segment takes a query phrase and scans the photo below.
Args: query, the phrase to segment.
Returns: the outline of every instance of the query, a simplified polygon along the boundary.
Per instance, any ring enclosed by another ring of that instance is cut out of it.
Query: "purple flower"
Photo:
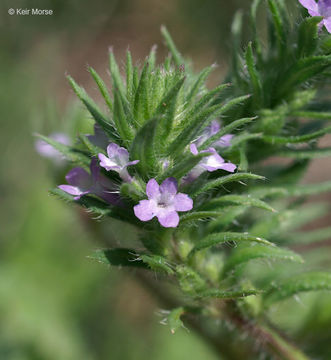
[[[38,139],[35,143],[35,148],[38,153],[42,156],[53,160],[58,164],[62,164],[65,160],[61,153],[57,150],[51,145],[40,139]],[[71,145],[71,143],[70,139],[66,134],[62,133],[54,133],[49,136],[49,138],[54,140],[62,144],[67,145]]]
[[[211,172],[221,169],[230,172],[234,172],[237,166],[229,162],[225,162],[225,161],[217,152],[214,148],[211,147],[206,150],[201,151],[200,153],[211,153],[211,155],[204,157],[183,179],[183,183],[189,183],[193,181],[199,177],[202,173],[206,171]],[[199,153],[197,147],[194,143],[190,145],[190,150],[193,155],[198,155]]]
[[[69,185],[59,185],[58,187],[62,190],[71,195],[73,195],[75,200],[79,200],[82,196],[88,194],[92,194],[96,195],[101,198],[107,202],[112,204],[116,204],[119,200],[119,196],[114,193],[114,184],[109,180],[105,177],[100,174],[100,168],[97,163],[97,159],[93,157],[90,166],[91,175],[84,169],[80,167],[76,167],[69,171],[70,172],[66,175],[66,179]]]
[[[100,125],[96,124],[94,126],[94,135],[87,135],[87,137],[91,143],[103,149],[107,149],[106,148],[109,143],[109,142],[108,138],[103,130]]]
[[[204,129],[202,135],[193,143],[197,146],[201,145],[211,137],[218,133],[219,132],[221,127],[218,121],[214,120],[213,120],[209,126],[208,126]],[[230,134],[228,134],[223,136],[218,140],[212,143],[212,146],[221,147],[228,147],[231,145],[231,141],[234,135]]]
[[[193,207],[193,200],[186,194],[176,192],[178,188],[176,179],[172,178],[168,178],[159,185],[155,179],[150,179],[146,186],[146,193],[148,197],[148,200],[141,200],[138,205],[134,206],[134,214],[142,221],[149,221],[155,216],[157,217],[160,224],[164,227],[177,227],[179,222],[178,211],[183,212],[191,210]]]
[[[331,33],[331,0],[319,0],[317,4],[314,0],[299,0],[299,1],[303,7],[304,6],[308,11],[311,16],[320,16],[324,17],[320,24],[321,28],[324,25],[329,33]]]
[[[125,148],[121,147],[114,143],[108,144],[107,151],[108,157],[101,153],[98,154],[100,162],[100,166],[104,167],[108,171],[112,170],[117,172],[122,179],[127,182],[131,182],[132,178],[127,171],[127,167],[133,165],[137,164],[140,160],[129,161],[129,153]]]

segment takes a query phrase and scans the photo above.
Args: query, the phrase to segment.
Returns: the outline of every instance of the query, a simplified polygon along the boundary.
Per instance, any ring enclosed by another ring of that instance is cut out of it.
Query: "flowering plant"
[[[183,325],[182,320],[198,332],[219,352],[229,358],[256,358],[248,342],[240,350],[221,336],[227,329],[214,329],[210,324],[215,318],[231,324],[240,332],[257,338],[259,345],[276,357],[287,359],[308,359],[305,355],[274,328],[269,312],[274,304],[301,292],[331,289],[331,274],[305,267],[303,257],[290,248],[304,237],[307,242],[317,237],[315,233],[294,232],[307,221],[325,214],[329,210],[319,204],[301,206],[306,196],[331,190],[331,182],[303,185],[299,182],[311,159],[330,156],[331,148],[319,148],[316,140],[331,131],[325,124],[331,115],[316,103],[328,104],[328,98],[323,96],[331,64],[330,36],[320,26],[328,27],[329,1],[300,1],[314,17],[306,17],[297,24],[290,17],[283,1],[267,1],[269,34],[268,46],[263,47],[256,28],[256,12],[261,1],[254,0],[250,15],[253,40],[241,51],[242,13],[238,13],[233,24],[233,48],[232,65],[226,81],[210,91],[204,83],[213,70],[213,65],[196,74],[178,51],[166,28],[161,30],[171,54],[161,65],[156,65],[156,49],[152,49],[142,68],[133,65],[131,55],[127,52],[124,82],[112,50],[110,50],[110,70],[113,87],[111,96],[104,82],[93,68],[89,69],[108,107],[109,115],[104,114],[86,92],[69,76],[69,83],[95,120],[95,135],[79,135],[79,142],[72,147],[50,138],[39,136],[76,166],[66,176],[67,183],[50,192],[68,202],[77,204],[100,216],[113,218],[132,226],[139,235],[141,246],[133,248],[113,248],[96,251],[92,258],[107,264],[141,268],[139,278],[149,284],[168,308],[167,320],[173,333]],[[288,164],[268,165],[270,157],[291,159]],[[274,269],[259,265],[257,258],[275,262]],[[145,271],[161,273],[157,284]]]

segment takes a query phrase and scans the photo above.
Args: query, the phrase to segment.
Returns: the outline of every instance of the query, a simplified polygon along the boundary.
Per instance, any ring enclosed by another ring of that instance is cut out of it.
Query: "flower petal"
[[[197,147],[195,143],[192,143],[190,146],[190,150],[193,155],[198,155],[198,151]]]
[[[128,162],[125,166],[127,167],[128,166],[134,165],[140,162],[140,160],[136,160]]]
[[[222,136],[219,140],[213,143],[213,146],[223,147],[229,147],[231,145],[231,141],[234,136],[235,135],[229,134]]]
[[[176,178],[171,177],[166,179],[165,179],[160,186],[160,190],[162,194],[176,195],[178,187]]]
[[[237,166],[229,162],[230,163],[224,163],[220,169],[230,172],[234,172],[237,167]]]
[[[65,178],[70,185],[81,188],[83,192],[84,191],[87,190],[92,184],[92,180],[90,175],[87,171],[80,167],[75,167],[68,172]]]
[[[176,211],[188,211],[192,209],[193,207],[193,201],[187,194],[181,193],[177,193],[174,199],[174,206]]]
[[[318,14],[318,7],[317,3],[313,0],[299,0],[299,1],[303,7],[304,6],[307,9]],[[314,14],[313,16],[315,16]]]
[[[92,177],[94,183],[98,181],[100,174],[100,168],[98,164],[98,161],[96,157],[92,157],[90,165],[90,170]]]
[[[156,199],[160,194],[159,183],[158,185],[157,181],[153,178],[149,180],[146,186],[146,193],[149,199]]]
[[[169,212],[164,212],[160,214],[157,215],[159,223],[164,227],[171,228],[177,227],[179,222],[179,217],[177,212],[176,211],[173,211]]]
[[[119,166],[118,165],[103,154],[99,152],[98,157],[100,161],[100,166],[105,168],[107,171],[112,170],[119,170],[122,168]]]
[[[118,153],[118,149],[119,151],[120,146],[115,143],[110,143],[107,147],[107,153],[109,158],[111,158],[117,155]]]
[[[134,210],[135,216],[141,220],[142,221],[148,221],[152,219],[154,217],[155,213],[155,203],[149,200],[141,200],[138,205],[134,206]]]
[[[73,198],[76,200],[80,199],[80,197],[84,195],[89,193],[89,191],[83,191],[79,188],[75,186],[67,185],[59,185],[58,188],[59,188],[65,192],[76,197]]]
[[[331,16],[331,1],[329,0],[319,0],[318,3],[318,10],[319,14],[325,18],[326,19]]]

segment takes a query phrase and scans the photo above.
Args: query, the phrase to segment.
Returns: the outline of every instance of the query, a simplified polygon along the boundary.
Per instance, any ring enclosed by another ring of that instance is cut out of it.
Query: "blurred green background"
[[[101,245],[93,236],[93,226],[85,215],[68,207],[49,196],[47,191],[55,185],[55,171],[52,164],[35,153],[33,133],[40,132],[47,135],[55,131],[65,131],[74,136],[78,129],[88,132],[91,128],[91,122],[67,84],[65,73],[69,73],[90,92],[91,96],[97,98],[97,90],[86,70],[86,63],[92,66],[107,79],[108,47],[113,46],[118,59],[122,59],[128,46],[132,50],[135,61],[142,61],[153,44],[158,44],[160,57],[166,54],[159,31],[160,25],[166,24],[184,55],[193,59],[197,70],[215,61],[220,65],[211,81],[217,82],[226,70],[229,56],[231,18],[238,7],[247,10],[250,1],[192,0],[97,0],[92,1],[70,0],[2,0],[0,6],[0,87],[1,131],[0,135],[1,157],[0,198],[1,202],[0,269],[0,358],[9,360],[132,359],[178,360],[183,359],[216,359],[215,355],[192,332],[180,331],[173,337],[168,328],[158,324],[163,319],[156,314],[158,306],[150,295],[122,270],[108,269],[87,259],[91,251]],[[53,16],[9,16],[8,8],[40,8],[53,10]],[[109,228],[102,236],[112,242],[116,229]]]

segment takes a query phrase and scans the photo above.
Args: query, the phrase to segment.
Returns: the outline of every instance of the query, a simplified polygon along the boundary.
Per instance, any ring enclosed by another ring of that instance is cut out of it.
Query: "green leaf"
[[[93,252],[89,257],[90,259],[95,260],[101,263],[114,266],[135,267],[148,269],[148,265],[141,260],[139,255],[136,251],[132,249],[122,248],[116,248],[112,249],[100,249]]]
[[[181,316],[185,314],[186,311],[184,307],[180,307],[172,310],[169,314],[167,318],[167,321],[170,327],[170,330],[172,334],[175,334],[176,331],[182,327],[184,327],[184,325],[181,319]]]
[[[305,292],[326,290],[331,292],[331,274],[323,272],[312,272],[310,273],[305,273],[293,276],[290,277],[277,282],[271,286],[264,296],[265,305],[268,306],[276,302],[281,301],[299,293]]]
[[[162,34],[167,46],[171,53],[174,61],[177,66],[178,66],[182,65],[186,63],[184,59],[176,47],[174,43],[174,42],[165,26],[161,26],[161,34]]]
[[[232,204],[247,206],[252,206],[260,208],[266,210],[274,212],[276,212],[276,210],[266,203],[265,202],[250,196],[251,195],[225,195],[207,202],[203,205],[203,208],[208,208],[208,209],[217,207],[221,205],[222,206]]]
[[[193,248],[188,255],[188,259],[192,258],[197,252],[214,246],[232,241],[239,242],[255,242],[265,244],[263,245],[276,246],[273,244],[266,240],[259,237],[253,236],[247,233],[223,232],[211,234],[207,236],[198,242]]]
[[[278,90],[278,97],[282,98],[286,97],[289,93],[293,91],[293,88],[307,81],[320,74],[331,65],[331,56],[314,56],[300,59],[285,72],[279,83],[276,87]]]
[[[141,171],[142,176],[147,177],[151,174],[156,171],[156,159],[155,155],[156,151],[154,142],[156,126],[157,126],[158,119],[154,118],[147,122],[139,131],[134,139],[132,143],[130,154],[132,159],[138,159],[141,161],[137,164],[137,168]]]
[[[312,119],[331,120],[331,112],[321,112],[309,111],[302,110],[304,111],[296,111],[291,113],[291,116],[306,118]]]
[[[94,79],[104,99],[110,110],[114,109],[113,108],[113,106],[111,98],[108,91],[107,87],[104,82],[95,70],[91,67],[89,67],[89,71]]]
[[[214,70],[216,66],[214,65],[210,65],[212,66],[207,67],[201,71],[196,80],[192,86],[187,96],[186,97],[186,102],[189,103],[192,101],[199,92],[204,85],[206,80],[210,73]]]
[[[134,93],[133,74],[133,68],[131,52],[128,50],[127,49],[126,56],[126,83],[127,93],[126,91],[127,98],[130,103],[132,103],[134,98]]]
[[[203,186],[199,189],[198,189],[192,194],[191,195],[195,197],[203,193],[208,191],[219,187],[222,186],[227,183],[231,182],[247,180],[265,180],[265,177],[262,176],[249,173],[235,173],[237,174],[233,174],[221,177],[215,180],[212,180],[208,182]]]
[[[325,128],[309,134],[294,136],[268,136],[266,135],[261,138],[264,141],[268,143],[275,144],[282,144],[301,143],[308,142],[308,141],[322,137],[322,136],[331,132],[331,126]]]
[[[109,53],[109,59],[110,71],[112,79],[114,89],[118,89],[116,90],[120,92],[122,98],[126,97],[125,96],[125,90],[122,78],[116,61],[112,48],[110,48]]]
[[[209,298],[226,299],[224,300],[232,299],[245,298],[243,297],[258,295],[262,292],[258,290],[253,290],[225,291],[217,289],[211,289],[204,291],[200,292],[197,294],[197,298]]]
[[[89,167],[90,163],[90,159],[89,155],[79,150],[63,144],[54,140],[50,138],[39,134],[35,134],[35,136],[44,141],[60,152],[67,160],[75,164],[80,165],[85,167]]]
[[[305,149],[291,150],[291,149],[280,151],[275,153],[275,156],[279,156],[292,158],[299,159],[311,159],[322,158],[331,156],[331,148],[322,148],[318,149]]]
[[[298,185],[294,185],[281,187],[257,187],[252,190],[252,194],[260,198],[269,197],[269,196],[276,197],[300,196],[303,196],[319,194],[325,192],[331,191],[331,181],[321,183],[313,184]]]
[[[260,245],[255,245],[248,247],[242,248],[235,250],[226,262],[223,271],[224,275],[227,274],[238,266],[246,263],[252,260],[259,259],[278,260],[291,261],[301,263],[303,263],[301,256],[289,250],[282,248]]]
[[[128,118],[123,107],[123,104],[119,93],[115,91],[114,96],[114,111],[113,118],[117,131],[120,136],[121,139],[126,145],[132,140],[133,136],[133,131],[129,124]]]
[[[157,255],[141,255],[140,258],[145,264],[147,264],[150,269],[154,271],[163,272],[168,273],[166,274],[171,275],[175,273],[173,269],[171,267],[169,263],[164,257]]]
[[[134,107],[133,114],[135,119],[139,125],[145,124],[143,123],[150,118],[149,107],[149,101],[148,84],[149,86],[148,76],[150,71],[148,62],[145,62],[140,78],[139,82],[138,87],[135,93]]]
[[[247,68],[251,81],[252,86],[254,94],[254,100],[257,105],[261,104],[262,99],[261,98],[263,93],[262,90],[262,86],[260,77],[255,65],[255,62],[252,48],[252,44],[251,41],[248,45],[245,56],[246,60]]]
[[[216,218],[223,215],[225,213],[222,211],[196,211],[181,216],[180,220],[181,224],[187,222],[188,222],[207,219]]]
[[[154,113],[154,116],[165,115],[161,119],[159,125],[160,129],[159,131],[160,135],[160,139],[163,143],[169,135],[172,129],[174,120],[176,113],[176,108],[178,96],[186,78],[187,77],[181,77],[175,84],[165,95],[160,102],[160,103]]]
[[[297,57],[299,58],[313,55],[317,47],[318,43],[318,24],[322,21],[323,17],[306,17],[302,22],[299,27],[299,32],[297,52]]]
[[[268,5],[271,13],[275,31],[277,41],[277,45],[280,56],[284,54],[286,47],[287,40],[285,35],[283,23],[279,7],[278,8],[278,3],[274,0],[268,0]]]
[[[74,200],[73,196],[69,194],[58,188],[49,191],[50,194],[68,203],[82,206],[89,212],[99,217],[109,216],[113,216],[112,210],[109,205],[100,200],[92,197],[86,196],[86,195],[78,200]]]
[[[104,149],[102,149],[90,142],[90,141],[86,135],[81,134],[80,133],[79,138],[84,145],[90,153],[93,156],[97,157],[99,153],[103,153],[104,151]]]
[[[103,129],[111,139],[116,140],[116,137],[114,133],[114,129],[109,119],[104,115],[102,113],[98,107],[94,102],[87,94],[84,89],[77,84],[71,76],[67,76],[68,80],[74,91],[79,98],[84,104],[95,120]]]

